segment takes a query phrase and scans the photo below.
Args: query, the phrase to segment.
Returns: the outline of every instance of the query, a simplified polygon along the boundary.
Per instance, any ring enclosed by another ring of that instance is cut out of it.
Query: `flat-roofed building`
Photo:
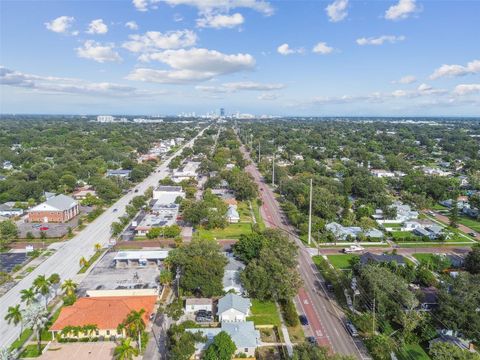
[[[116,268],[129,267],[138,267],[155,266],[159,266],[163,260],[165,260],[168,256],[169,250],[159,250],[155,251],[121,251],[115,256],[114,260]]]
[[[158,204],[170,204],[175,202],[178,197],[185,198],[186,195],[181,186],[159,186],[153,190],[153,199],[156,200]]]

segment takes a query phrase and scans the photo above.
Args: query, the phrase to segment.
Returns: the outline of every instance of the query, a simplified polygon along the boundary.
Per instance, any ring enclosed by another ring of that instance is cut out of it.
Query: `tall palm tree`
[[[21,301],[23,302],[28,306],[37,301],[36,296],[36,294],[34,288],[27,288],[29,289],[24,289],[20,291],[21,295]]]
[[[83,256],[82,256],[79,261],[80,268],[81,266],[82,268],[86,266],[88,263],[87,259]]]
[[[128,336],[132,337],[137,336],[137,341],[138,349],[141,350],[141,336],[146,327],[145,323],[143,319],[143,314],[144,316],[146,310],[142,309],[138,311],[133,310],[129,313],[124,321],[119,325],[118,330],[125,330]]]
[[[77,284],[71,279],[66,279],[61,286],[61,288],[65,293],[67,296],[71,296],[74,295],[77,287]]]
[[[56,298],[57,294],[60,282],[60,278],[59,274],[55,273],[54,273],[48,278],[49,283],[53,286],[55,292],[55,296]]]
[[[127,339],[123,339],[117,347],[115,347],[114,352],[114,359],[119,360],[132,360],[134,356],[138,356],[138,350],[134,348],[131,344],[131,340],[132,339],[128,338]]]
[[[23,317],[22,312],[20,308],[20,304],[15,306],[9,306],[5,318],[4,318],[7,322],[9,324],[13,323],[16,327],[20,322],[21,325],[19,338],[23,331]]]
[[[38,352],[39,354],[41,351],[41,335],[42,331],[45,327],[48,322],[48,313],[42,306],[38,304],[34,304],[27,308],[24,314],[25,322],[25,326],[30,327],[37,336],[37,340]]]
[[[101,250],[102,247],[100,243],[96,243],[94,246],[94,250],[97,251]]]
[[[48,299],[51,291],[50,286],[51,286],[49,281],[48,280],[45,275],[40,275],[34,280],[33,285],[35,289],[35,290],[43,296],[45,300],[45,308],[47,308],[48,304]]]

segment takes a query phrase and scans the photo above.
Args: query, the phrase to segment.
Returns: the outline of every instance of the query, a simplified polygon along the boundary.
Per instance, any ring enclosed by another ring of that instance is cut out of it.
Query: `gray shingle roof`
[[[226,311],[232,308],[241,312],[248,315],[251,304],[250,299],[244,298],[238,295],[230,293],[219,299],[218,304],[218,314],[221,314]]]
[[[61,194],[56,196],[55,196],[48,199],[45,203],[61,211],[67,210],[69,209],[77,203],[74,198]]]

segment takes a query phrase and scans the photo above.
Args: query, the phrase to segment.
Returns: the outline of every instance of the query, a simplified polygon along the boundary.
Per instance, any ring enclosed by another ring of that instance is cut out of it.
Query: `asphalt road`
[[[34,280],[38,275],[44,275],[49,276],[53,273],[57,273],[60,275],[62,282],[66,279],[74,278],[80,269],[79,261],[82,256],[88,259],[95,253],[94,246],[97,242],[106,246],[110,238],[110,227],[112,222],[114,222],[125,213],[125,207],[131,201],[133,197],[142,194],[148,187],[158,185],[158,181],[167,176],[168,172],[168,165],[171,159],[180,154],[184,147],[192,144],[196,137],[187,143],[174,154],[160,165],[156,171],[135,187],[139,191],[136,193],[131,191],[120,199],[76,236],[68,241],[51,256],[35,269],[27,276],[21,280],[8,292],[0,298],[0,347],[9,346],[18,336],[19,332],[19,328],[12,325],[8,325],[4,320],[8,307],[20,304],[20,291],[31,287]],[[205,129],[203,129],[197,136],[201,135]],[[113,209],[119,209],[115,213]]]
[[[254,178],[258,185],[263,204],[261,209],[264,220],[267,226],[281,229],[286,232],[289,236],[299,247],[298,269],[303,281],[303,286],[299,291],[297,301],[301,306],[308,320],[312,335],[316,338],[319,345],[327,346],[335,353],[354,356],[359,359],[366,359],[370,357],[361,341],[352,339],[343,324],[344,315],[341,309],[330,298],[325,289],[324,281],[312,260],[307,248],[296,235],[294,228],[289,225],[271,189],[265,184],[261,175],[255,165],[248,165],[247,170]],[[247,159],[251,158],[242,146],[242,151]]]

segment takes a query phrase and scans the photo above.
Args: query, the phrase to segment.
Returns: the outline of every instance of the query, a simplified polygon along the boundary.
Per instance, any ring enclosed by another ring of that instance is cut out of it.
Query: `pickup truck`
[[[350,247],[346,248],[343,249],[343,252],[346,253],[351,253],[360,252],[364,250],[364,248],[362,246],[358,245],[351,245]]]

